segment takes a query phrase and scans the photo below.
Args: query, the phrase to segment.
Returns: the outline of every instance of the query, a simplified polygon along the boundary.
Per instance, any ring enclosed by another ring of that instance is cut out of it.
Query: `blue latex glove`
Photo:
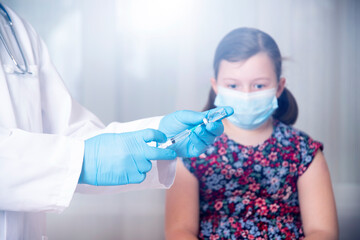
[[[203,153],[208,145],[212,144],[216,136],[222,135],[224,128],[222,122],[220,120],[215,122],[204,125],[204,124],[195,128],[193,132],[184,140],[167,148],[175,150],[179,157],[196,157]],[[218,110],[220,108],[216,108],[208,111],[203,112],[187,111],[189,110],[178,111],[171,114],[165,116],[161,121],[159,126],[159,130],[166,134],[167,137],[170,138],[183,131],[187,129],[190,129],[202,123],[204,118],[209,114],[209,112]],[[221,107],[226,109],[227,116],[232,115],[234,111],[231,107]]]
[[[166,142],[166,135],[157,130],[151,129],[147,129],[139,131],[118,134],[112,133],[100,134],[85,141],[85,147],[82,171],[79,179],[79,183],[94,185],[119,185],[142,182],[146,176],[146,172],[150,171],[152,166],[150,160],[159,160],[172,159],[176,158],[176,153],[170,149],[160,149],[155,147],[151,147],[146,143],[151,141],[160,142]]]

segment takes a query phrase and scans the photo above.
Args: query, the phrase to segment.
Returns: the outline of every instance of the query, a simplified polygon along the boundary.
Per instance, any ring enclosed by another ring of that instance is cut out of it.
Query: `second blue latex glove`
[[[172,149],[176,152],[179,157],[196,157],[203,153],[208,145],[212,144],[216,137],[222,134],[224,129],[222,122],[221,120],[214,122],[210,123],[196,127],[190,135],[184,140],[167,148]],[[159,130],[166,134],[167,137],[170,138],[187,129],[190,129],[202,123],[204,118],[212,111],[216,111],[220,108],[216,108],[208,111],[202,112],[191,111],[187,110],[179,111],[173,113],[165,116],[161,121],[159,126]],[[234,111],[231,107],[220,107],[225,109],[227,116],[225,117],[232,115]]]
[[[147,129],[140,131],[116,134],[117,133],[108,133],[95,136],[85,141],[85,147],[82,171],[79,179],[79,183],[104,186],[109,185],[119,185],[135,183],[140,183],[145,179],[146,173],[151,170],[152,165],[150,160],[166,160],[176,158],[176,153],[170,149],[160,149],[155,147],[151,147],[146,143],[154,141],[157,142],[162,142],[166,141],[166,135],[159,131],[152,129]]]

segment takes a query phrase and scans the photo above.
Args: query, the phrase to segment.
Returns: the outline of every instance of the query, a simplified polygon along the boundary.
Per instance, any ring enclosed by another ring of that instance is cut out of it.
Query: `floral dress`
[[[322,144],[314,140],[304,133],[275,120],[273,133],[269,139],[257,146],[244,146],[233,141],[224,134],[217,138],[214,143],[200,157],[183,159],[184,165],[195,175],[199,182],[200,198],[200,208],[199,239],[304,239],[304,233],[302,228],[297,187],[297,180],[306,170],[312,161],[317,151],[324,148]]]

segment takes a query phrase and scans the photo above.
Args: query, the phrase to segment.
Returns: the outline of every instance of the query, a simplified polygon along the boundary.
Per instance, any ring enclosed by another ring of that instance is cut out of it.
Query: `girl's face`
[[[248,93],[269,89],[273,88],[277,88],[276,97],[279,98],[284,88],[285,84],[285,78],[281,78],[279,82],[277,80],[274,65],[272,61],[266,53],[259,53],[246,60],[238,62],[231,62],[224,60],[220,62],[217,81],[213,78],[211,79],[211,83],[214,90],[217,95],[217,87],[220,86],[232,89],[243,92]]]

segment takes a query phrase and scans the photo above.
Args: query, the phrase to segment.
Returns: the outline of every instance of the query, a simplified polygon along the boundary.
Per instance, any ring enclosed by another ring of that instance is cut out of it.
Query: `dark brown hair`
[[[215,54],[213,65],[215,78],[217,80],[220,63],[223,59],[230,62],[237,62],[245,60],[261,52],[263,52],[267,54],[273,62],[277,79],[279,82],[282,71],[282,59],[279,48],[271,36],[257,29],[251,28],[237,28],[226,35],[221,41],[217,47]],[[296,101],[294,97],[288,89],[284,87],[284,91],[278,99],[278,104],[279,106],[273,115],[274,118],[280,120],[286,124],[291,125],[295,123],[298,115],[298,109]],[[204,110],[215,109],[214,102],[216,95],[212,88],[211,88],[208,100]]]

